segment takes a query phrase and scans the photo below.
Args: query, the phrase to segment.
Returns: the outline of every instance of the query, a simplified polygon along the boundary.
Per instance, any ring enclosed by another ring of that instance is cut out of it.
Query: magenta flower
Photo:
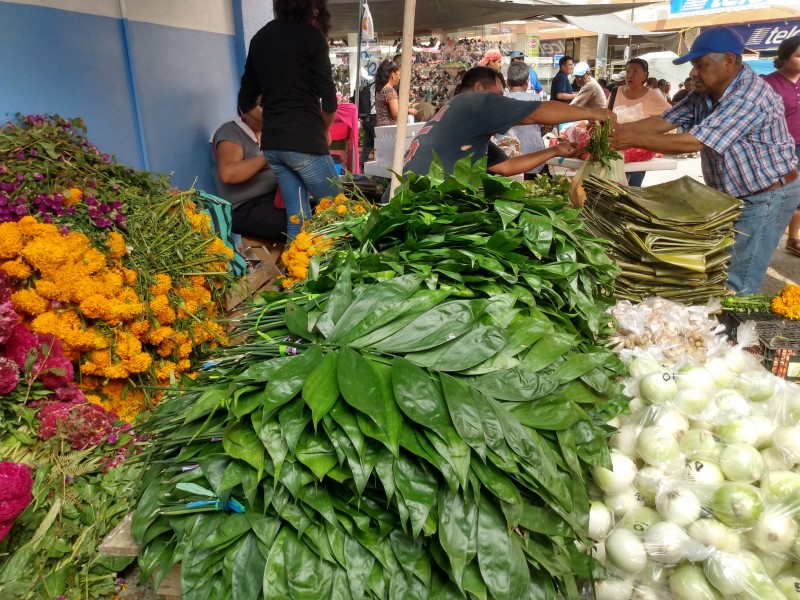
[[[0,541],[6,536],[17,516],[19,516],[31,502],[33,482],[30,471],[27,466],[3,460],[0,464]]]
[[[13,306],[10,300],[5,300],[0,303],[0,344],[4,344],[12,335],[18,324],[20,319]],[[0,296],[2,296],[2,291],[0,291]],[[4,271],[0,271],[0,273],[4,273]]]
[[[5,394],[9,393],[15,389],[19,382],[19,368],[15,362],[7,358],[0,357],[0,394]]]

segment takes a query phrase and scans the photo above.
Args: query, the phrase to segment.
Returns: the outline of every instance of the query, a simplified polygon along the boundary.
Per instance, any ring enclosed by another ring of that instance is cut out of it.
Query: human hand
[[[616,150],[620,150],[628,148],[635,147],[637,142],[635,133],[628,127],[624,124],[620,124],[616,123],[610,133],[609,140],[612,148]]]
[[[579,155],[581,150],[578,145],[570,142],[563,141],[556,144],[553,148],[555,152],[555,156],[559,157],[572,158]]]
[[[612,124],[616,122],[616,114],[606,108],[596,108],[591,110],[593,115],[590,120],[594,122],[601,122],[610,119],[612,120]]]

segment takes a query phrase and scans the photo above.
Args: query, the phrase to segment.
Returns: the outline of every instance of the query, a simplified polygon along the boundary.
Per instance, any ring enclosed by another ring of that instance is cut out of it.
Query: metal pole
[[[413,52],[413,40],[416,0],[406,0],[404,14],[401,68],[402,77],[400,83],[395,143],[392,170],[396,173],[402,173],[403,159],[404,159],[410,89],[410,83],[412,78],[411,63]],[[390,195],[393,195],[399,184],[397,177],[393,173],[391,182]]]
[[[356,64],[355,79],[354,94],[353,92],[355,106],[359,107],[359,93],[361,86],[360,72],[362,39],[363,23],[363,10],[364,0],[359,0],[359,19],[357,37],[357,51]]]

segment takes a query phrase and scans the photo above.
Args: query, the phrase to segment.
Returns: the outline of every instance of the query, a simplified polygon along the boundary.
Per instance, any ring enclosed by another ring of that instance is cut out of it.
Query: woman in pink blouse
[[[789,131],[795,142],[795,146],[797,157],[800,162],[800,36],[794,36],[783,41],[779,46],[774,63],[776,71],[763,78],[782,98],[785,111],[785,116]],[[788,229],[787,251],[800,256],[800,205],[791,220]]]

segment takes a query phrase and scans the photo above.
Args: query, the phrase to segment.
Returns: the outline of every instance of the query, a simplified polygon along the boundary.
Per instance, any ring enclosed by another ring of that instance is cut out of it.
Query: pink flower
[[[27,466],[3,460],[0,464],[0,541],[4,538],[10,529],[14,519],[25,510],[32,500],[32,492],[33,482],[30,471]]]
[[[80,404],[61,402],[54,402],[48,404],[37,413],[37,417],[40,421],[39,435],[41,439],[47,440],[59,433],[66,437],[71,443],[73,449],[83,449],[105,442],[115,429],[113,422],[117,420],[117,416],[101,407],[90,403]]]
[[[7,339],[5,348],[2,353],[2,355],[16,362],[20,370],[24,370],[25,363],[28,352],[33,348],[38,350],[39,343],[37,339],[28,329],[24,324],[19,324],[14,330],[9,338]]]
[[[0,344],[6,343],[13,333],[18,324],[20,319],[13,306],[10,299],[0,303]]]
[[[10,276],[4,270],[0,269],[0,304],[10,300],[11,292],[11,285]]]
[[[19,368],[15,362],[9,359],[0,356],[0,394],[7,394],[15,389],[19,381]]]
[[[86,398],[83,392],[73,384],[62,387],[55,388],[55,397],[59,402],[76,403],[82,403],[87,402]]]
[[[67,386],[73,381],[74,373],[72,363],[64,357],[58,357],[56,358],[48,357],[42,366],[42,370],[36,370],[40,374],[39,379],[47,389],[53,390]]]

